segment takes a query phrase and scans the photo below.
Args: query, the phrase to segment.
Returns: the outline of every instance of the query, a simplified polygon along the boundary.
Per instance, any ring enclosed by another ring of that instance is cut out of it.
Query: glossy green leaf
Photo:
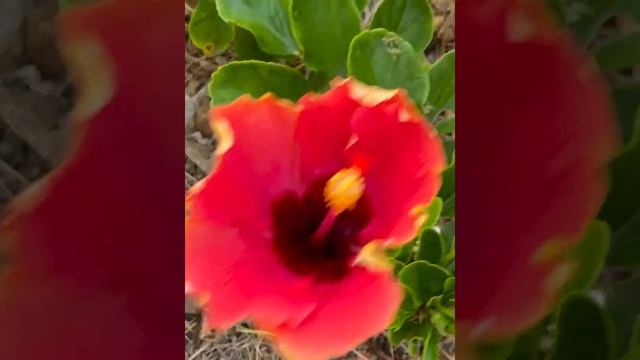
[[[604,43],[595,50],[595,58],[602,70],[618,70],[640,64],[640,31],[635,31],[637,32],[628,33],[612,39]]]
[[[251,32],[255,37],[261,49],[268,53],[278,55],[297,55],[299,51],[291,29],[289,10],[291,5],[290,0],[216,0],[218,10],[220,17],[226,21],[237,25]]]
[[[443,242],[439,233],[433,229],[425,229],[421,234],[419,238],[419,246],[417,255],[416,260],[424,260],[434,264],[439,264],[443,256],[444,250],[444,246]]]
[[[346,60],[352,38],[360,32],[360,16],[354,0],[324,0],[320,1],[308,0],[292,0],[292,20],[294,34],[303,51],[304,61],[310,68],[321,71],[330,75],[346,76]]]
[[[440,340],[441,338],[437,331],[431,328],[426,337],[425,336],[423,347],[422,360],[440,360]]]
[[[257,98],[269,92],[273,93],[279,97],[295,101],[309,90],[308,85],[303,76],[291,68],[278,64],[251,60],[232,62],[221,67],[213,74],[209,87],[210,96],[214,105],[229,103],[245,93]]]
[[[429,94],[429,80],[428,75],[424,68],[424,56],[413,49],[411,45],[396,34],[382,29],[376,29],[363,32],[354,38],[351,44],[348,57],[348,73],[366,84],[392,89],[400,87],[406,89],[410,97],[418,104],[423,104]]]
[[[427,100],[425,104],[428,110],[428,116],[432,118],[438,115],[453,98],[455,94],[455,51],[450,51],[444,55],[433,64],[429,71],[430,87],[430,92]]]
[[[223,51],[227,49],[233,38],[233,27],[220,18],[217,11],[215,0],[199,0],[189,22],[188,29],[189,36],[194,45],[206,54],[211,55],[216,51]]]
[[[422,226],[423,229],[430,228],[434,226],[438,223],[443,206],[443,202],[441,198],[435,197],[427,207],[425,210],[426,219]]]
[[[610,191],[606,201],[601,210],[599,217],[608,222],[615,235],[621,227],[625,226],[640,210],[640,191],[638,191],[638,184],[640,184],[640,145],[640,108],[636,114],[636,118],[635,135],[624,150],[610,165]]]
[[[449,276],[446,270],[438,266],[429,263],[425,261],[417,261],[408,265],[399,272],[398,276],[400,280],[410,291],[415,303],[420,304],[426,303],[431,297],[439,295],[443,293],[444,283]]]
[[[634,346],[633,342],[638,339],[633,338],[634,327],[640,318],[640,278],[635,277],[624,281],[607,290],[606,297],[606,307],[612,319],[616,341],[616,355],[620,356],[629,352]]]
[[[384,0],[375,12],[370,28],[384,28],[397,34],[407,41],[418,51],[423,51],[431,41],[433,33],[433,18],[430,6],[428,0]]]
[[[443,299],[442,299],[445,305],[447,305],[450,300],[455,300],[455,277],[448,277],[443,286]]]
[[[261,50],[255,38],[251,32],[237,26],[235,28],[234,49],[238,60],[258,60],[267,61],[272,59],[273,57]]]
[[[586,296],[573,294],[566,298],[560,306],[557,323],[557,336],[550,360],[574,360],[579,359],[602,360],[610,360],[612,356],[612,348],[610,344],[610,330],[603,312],[595,302]]]
[[[584,290],[590,287],[597,279],[604,265],[609,246],[610,230],[605,222],[597,221],[590,224],[585,231],[580,242],[568,254],[569,260],[573,262],[575,269],[573,275],[564,287],[563,291],[566,295],[571,292]]]

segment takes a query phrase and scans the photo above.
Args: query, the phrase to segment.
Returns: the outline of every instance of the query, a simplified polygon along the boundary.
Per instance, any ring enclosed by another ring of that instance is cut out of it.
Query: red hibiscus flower
[[[244,97],[213,110],[211,122],[219,137],[216,163],[213,172],[190,191],[186,200],[186,291],[202,302],[208,325],[214,328],[226,328],[243,319],[249,319],[260,329],[271,335],[285,357],[308,360],[327,358],[345,353],[359,343],[383,330],[393,319],[403,293],[382,259],[382,249],[388,246],[399,246],[411,240],[423,219],[421,209],[431,201],[438,191],[445,162],[440,140],[400,90],[384,90],[366,86],[352,80],[334,82],[332,89],[323,95],[309,94],[295,104],[267,95],[257,100]]]
[[[596,216],[607,190],[607,163],[616,147],[615,124],[605,83],[583,54],[576,49],[569,36],[553,22],[541,1],[513,0],[462,1],[457,12],[459,56],[473,61],[461,61],[457,68],[458,78],[464,82],[457,87],[456,99],[462,104],[457,113],[459,119],[468,120],[457,131],[457,257],[457,299],[456,304],[458,351],[468,342],[506,339],[533,325],[550,311],[576,267],[565,254],[578,241],[589,222]],[[474,358],[466,355],[459,358]]]

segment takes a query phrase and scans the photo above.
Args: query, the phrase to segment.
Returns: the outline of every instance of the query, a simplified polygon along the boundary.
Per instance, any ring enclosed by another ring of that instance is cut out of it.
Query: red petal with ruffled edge
[[[412,210],[418,205],[428,205],[437,191],[444,162],[443,150],[439,139],[412,106],[403,92],[368,87],[351,80],[334,82],[331,90],[321,95],[310,94],[302,98],[298,105],[278,100],[269,94],[258,100],[243,98],[213,110],[212,125],[222,134],[219,161],[211,175],[193,188],[187,196],[186,261],[187,292],[201,301],[210,327],[224,328],[244,318],[252,319],[260,329],[270,332],[286,355],[303,359],[320,359],[342,354],[384,329],[392,319],[402,297],[401,290],[389,274],[350,264],[344,274],[321,279],[310,273],[303,273],[283,262],[273,238],[282,232],[273,232],[274,203],[280,203],[279,211],[292,216],[318,216],[318,182],[346,167],[355,166],[361,168],[365,181],[365,197],[369,200],[342,222],[355,221],[356,229],[362,229],[362,221],[369,222],[355,245],[359,246],[370,241],[391,239],[395,245],[409,240],[416,232],[416,217]],[[390,155],[377,149],[386,143],[391,144]],[[294,226],[284,231],[306,231],[304,227]],[[356,256],[347,256],[340,261],[352,262]]]
[[[386,239],[390,244],[401,245],[411,240],[421,225],[420,220],[414,210],[427,205],[436,196],[441,184],[440,175],[445,166],[444,154],[440,138],[434,131],[426,126],[424,120],[409,103],[403,93],[399,93],[392,98],[386,100],[371,108],[359,108],[352,119],[353,132],[357,140],[346,150],[353,163],[367,159],[365,173],[367,192],[371,197],[373,211],[376,215],[368,227],[363,230],[363,237],[369,239]]]
[[[378,273],[373,273],[362,267],[356,267],[347,277],[338,283],[318,286],[315,290],[318,295],[318,305],[315,311],[302,322],[296,326],[285,326],[274,330],[279,348],[286,357],[291,359],[320,360],[336,357],[347,352],[357,345],[376,333],[371,330],[382,330],[392,321],[403,296],[401,288],[394,280],[390,274]]]

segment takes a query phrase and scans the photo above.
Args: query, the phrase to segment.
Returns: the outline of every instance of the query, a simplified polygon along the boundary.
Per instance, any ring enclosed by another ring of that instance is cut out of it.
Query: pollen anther
[[[364,191],[365,186],[364,179],[360,171],[356,167],[351,167],[340,170],[329,179],[324,188],[324,198],[326,203],[330,210],[336,214],[341,213],[346,210],[352,210],[356,205],[358,201],[361,197]]]

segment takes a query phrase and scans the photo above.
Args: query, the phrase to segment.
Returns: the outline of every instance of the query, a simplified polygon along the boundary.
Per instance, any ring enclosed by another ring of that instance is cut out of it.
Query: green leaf
[[[451,117],[437,123],[436,126],[436,130],[437,130],[439,134],[443,135],[452,134],[455,130],[455,117]],[[433,86],[433,80],[431,83],[431,88],[435,90]]]
[[[429,333],[425,338],[423,346],[422,360],[440,360],[440,336],[435,329],[430,329]]]
[[[436,312],[431,314],[430,321],[433,326],[440,334],[445,335],[451,335],[453,332],[453,319],[440,312]]]
[[[455,217],[455,194],[451,196],[444,202],[443,207],[441,214],[441,217],[446,218],[450,218]]]
[[[419,246],[417,255],[416,260],[424,260],[430,263],[436,264],[440,263],[443,255],[444,249],[444,245],[441,237],[439,233],[433,229],[425,229],[421,234],[419,238]]]
[[[617,231],[613,238],[607,261],[608,265],[619,266],[623,266],[636,268],[640,268],[640,210],[623,226]]]
[[[424,304],[432,297],[442,294],[444,283],[449,276],[446,270],[438,266],[429,263],[425,261],[417,261],[408,265],[400,271],[398,275],[400,282],[408,288],[416,304]]]
[[[446,223],[442,226],[442,230],[441,235],[443,240],[445,253],[445,259],[443,259],[443,263],[446,263],[446,258],[452,256],[455,252],[455,248],[454,244],[455,240],[455,221],[451,221]]]
[[[640,107],[640,83],[627,85],[614,88],[611,95],[614,101],[616,114],[621,129],[623,143],[628,144],[634,136],[635,125],[636,121],[636,113]]]
[[[604,43],[595,50],[595,58],[602,70],[618,70],[640,64],[640,31],[636,31],[628,34],[621,35]]]
[[[397,345],[404,340],[409,341],[416,339],[421,339],[425,337],[430,331],[431,325],[428,321],[419,321],[415,318],[411,318],[404,322],[401,327],[395,330],[391,330],[389,336],[390,343],[394,345]]]
[[[599,217],[608,222],[614,234],[634,217],[640,210],[640,191],[637,191],[640,183],[640,146],[640,109],[636,114],[636,120],[635,135],[624,150],[610,165],[610,190],[606,201],[601,210]]]
[[[273,57],[261,50],[254,36],[248,31],[235,25],[235,34],[234,47],[238,60],[257,60],[268,61],[272,59]]]
[[[611,317],[614,328],[616,348],[616,355],[620,356],[627,353],[634,346],[633,341],[638,340],[633,338],[634,327],[640,318],[640,278],[635,277],[619,283],[607,290],[606,297],[606,307]]]
[[[583,235],[581,240],[569,253],[569,259],[573,262],[576,267],[572,277],[566,284],[563,290],[564,294],[575,292],[582,291],[590,287],[597,279],[604,265],[609,245],[610,232],[606,223],[599,221],[595,221],[588,226]]]
[[[189,22],[188,29],[189,36],[194,45],[207,55],[211,55],[216,51],[223,51],[227,49],[233,38],[233,27],[221,19],[217,12],[215,0],[199,0],[195,9]]]
[[[444,55],[433,64],[429,72],[430,84],[430,92],[426,104],[428,110],[428,117],[435,118],[453,98],[455,91],[455,51],[450,51]]]
[[[261,49],[271,54],[280,55],[295,55],[299,54],[298,48],[292,33],[291,28],[289,12],[291,3],[290,0],[216,0],[217,5],[220,17],[224,20],[237,25],[250,31],[255,37]]]
[[[437,224],[439,220],[443,205],[442,199],[436,196],[432,201],[427,207],[425,211],[426,219],[422,226],[423,229],[431,228]]]
[[[409,43],[405,41],[396,34],[382,29],[366,30],[355,37],[351,44],[348,57],[348,73],[364,83],[390,89],[401,88],[406,89],[410,97],[418,104],[423,104],[429,94],[429,80],[428,75],[424,68],[424,56],[420,53],[415,52]]]
[[[560,308],[557,325],[558,326],[556,342],[550,360],[573,360],[578,359],[607,360],[611,359],[612,351],[610,343],[610,331],[604,313],[596,303],[586,296],[574,294],[564,300]]]
[[[451,163],[453,160],[455,149],[455,142],[452,138],[448,138],[443,140],[443,146],[445,151],[445,155],[448,163]]]
[[[392,249],[390,252],[391,256],[396,258],[396,260],[405,263],[409,262],[412,258],[414,252],[415,244],[415,239],[410,242],[406,244],[399,248]]]
[[[303,76],[291,68],[278,64],[251,60],[231,62],[221,67],[213,74],[209,87],[209,91],[213,106],[228,103],[244,94],[248,94],[256,98],[270,92],[282,98],[295,101],[309,90],[308,85]]]
[[[437,312],[449,319],[445,320],[448,322],[447,326],[452,324],[455,316],[453,306],[450,306],[444,303],[444,293],[443,295],[433,296],[427,303],[427,307],[432,314]],[[453,277],[449,277],[445,282],[446,285],[447,281]],[[443,293],[447,290],[443,289]]]
[[[355,2],[359,12],[361,12],[366,8],[369,3],[369,0],[355,0]]]
[[[454,300],[455,290],[455,277],[450,277],[444,282],[443,289],[443,297],[442,299],[445,304],[446,305],[450,300]]]
[[[292,12],[293,31],[303,51],[305,64],[310,68],[324,72],[330,75],[346,76],[346,60],[352,38],[360,32],[360,15],[353,0],[324,0],[320,1],[310,0],[292,0]]]
[[[455,161],[453,158],[451,165],[444,170],[442,174],[442,185],[439,192],[438,196],[443,199],[447,199],[454,195],[455,191]]]
[[[571,0],[559,1],[550,1],[555,4],[551,5],[555,10],[562,9],[559,18],[563,19],[565,23],[569,28],[578,42],[583,45],[587,45],[594,35],[599,27],[610,17],[616,15],[630,15],[640,22],[640,7],[637,0]]]
[[[405,288],[403,301],[400,306],[396,314],[396,316],[392,324],[387,327],[391,330],[397,330],[401,328],[405,321],[416,314],[417,307],[415,305],[410,292],[407,288]]]
[[[433,33],[433,18],[431,9],[427,0],[384,0],[378,8],[371,23],[371,28],[383,28],[396,33],[411,44],[418,51],[423,51],[431,41]]]
[[[325,73],[321,72],[314,71],[310,71],[308,77],[308,81],[310,85],[312,90],[319,93],[323,93],[330,88],[329,83],[333,77]]]

